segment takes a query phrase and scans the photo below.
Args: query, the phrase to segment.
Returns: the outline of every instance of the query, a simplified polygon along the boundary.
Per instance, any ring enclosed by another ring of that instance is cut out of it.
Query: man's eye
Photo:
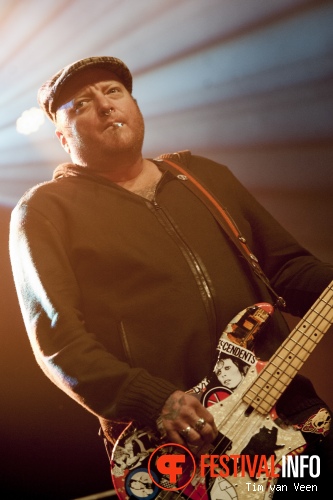
[[[83,108],[87,103],[88,102],[84,100],[80,100],[75,102],[74,107],[75,111],[77,111]]]
[[[120,88],[118,87],[110,87],[112,88],[108,89],[107,94],[111,94],[120,92]]]

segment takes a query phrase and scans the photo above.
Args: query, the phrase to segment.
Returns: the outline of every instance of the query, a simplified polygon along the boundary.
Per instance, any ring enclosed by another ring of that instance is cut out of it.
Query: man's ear
[[[70,149],[67,140],[62,132],[57,129],[56,129],[55,133],[58,138],[61,145],[68,154],[70,154]]]

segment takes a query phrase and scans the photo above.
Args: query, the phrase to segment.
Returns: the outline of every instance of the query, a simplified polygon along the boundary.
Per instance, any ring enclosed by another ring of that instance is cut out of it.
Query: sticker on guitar
[[[264,303],[251,307],[240,313],[228,324],[219,341],[217,348],[217,360],[212,374],[204,379],[199,385],[193,388],[190,392],[199,393],[201,401],[206,408],[219,402],[229,396],[238,386],[244,379],[248,371],[249,367],[256,364],[256,358],[253,352],[246,347],[253,348],[254,338],[267,322],[270,316],[273,312],[273,307],[269,304]]]
[[[275,404],[333,321],[333,283],[331,283],[300,323],[296,327],[268,362],[258,361],[253,352],[254,340],[266,325],[274,311],[274,307],[266,303],[256,304],[242,311],[227,325],[218,342],[216,362],[212,371],[200,383],[190,390],[212,414],[220,433],[206,456],[196,457],[196,471],[191,459],[179,449],[179,445],[164,442],[157,430],[136,427],[134,423],[130,423],[123,432],[114,447],[111,459],[111,474],[115,490],[120,500],[152,499],[234,500],[259,499],[266,500],[272,498],[279,474],[284,470],[286,459],[296,457],[306,449],[306,442],[302,433],[313,432],[325,434],[329,429],[330,418],[326,409],[322,409],[304,424],[289,426],[276,415]],[[177,481],[170,481],[172,463],[176,468],[172,478]],[[318,424],[319,420],[324,423],[321,428]],[[161,468],[160,463],[169,464]]]

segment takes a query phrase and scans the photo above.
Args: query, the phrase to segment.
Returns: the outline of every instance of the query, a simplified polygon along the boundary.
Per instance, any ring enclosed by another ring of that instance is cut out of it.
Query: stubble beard
[[[136,105],[136,117],[131,123],[131,127],[127,129],[126,122],[123,127],[116,128],[112,126],[105,130],[104,134],[108,135],[107,139],[96,145],[95,141],[90,142],[82,139],[78,136],[75,138],[77,154],[71,158],[76,164],[88,167],[94,170],[109,169],[114,164],[129,164],[133,163],[141,156],[145,129],[143,116],[137,104]]]

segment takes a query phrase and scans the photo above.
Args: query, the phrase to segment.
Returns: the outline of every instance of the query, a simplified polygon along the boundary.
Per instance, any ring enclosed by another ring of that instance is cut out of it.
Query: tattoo
[[[174,420],[179,417],[180,412],[181,408],[185,403],[183,394],[179,399],[175,396],[171,395],[167,400],[163,410],[166,412],[161,414],[162,418],[168,420]]]

